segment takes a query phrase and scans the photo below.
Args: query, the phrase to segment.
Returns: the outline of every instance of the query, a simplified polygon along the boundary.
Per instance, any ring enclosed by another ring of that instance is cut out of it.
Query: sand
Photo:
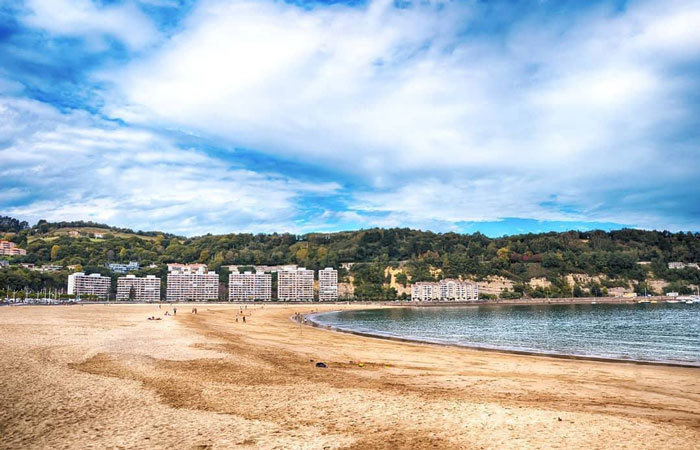
[[[288,319],[296,312],[340,308],[336,306],[248,306],[248,323],[236,322],[234,305],[198,305],[199,315],[190,314],[191,305],[180,305],[177,316],[147,322],[146,316],[164,313],[152,305],[92,305],[44,307],[1,307],[0,316],[0,448],[443,448],[700,448],[700,369],[559,359],[388,341],[302,326]],[[316,361],[326,362],[328,369],[315,368]]]

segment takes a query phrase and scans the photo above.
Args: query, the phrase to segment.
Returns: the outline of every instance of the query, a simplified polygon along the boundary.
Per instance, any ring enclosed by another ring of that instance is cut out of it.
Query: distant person
[[[173,315],[176,315],[177,309],[174,305],[173,308]]]
[[[243,316],[243,323],[246,323],[246,316]]]

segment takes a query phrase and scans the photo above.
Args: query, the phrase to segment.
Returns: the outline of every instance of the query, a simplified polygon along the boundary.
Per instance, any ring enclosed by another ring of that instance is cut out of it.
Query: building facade
[[[218,295],[219,277],[214,271],[206,272],[207,265],[202,264],[190,265],[176,264],[168,265],[170,272],[167,277],[167,284],[166,297],[168,302],[189,301],[203,301],[218,300]]]
[[[101,300],[108,300],[111,286],[111,279],[96,273],[88,275],[81,272],[77,272],[68,276],[68,293],[78,297],[86,295],[94,295]]]
[[[231,273],[229,276],[229,301],[253,301],[258,300],[267,301],[271,300],[272,275],[264,273],[254,273],[247,271],[243,273]]]
[[[252,267],[255,271],[255,273],[273,273],[292,268],[293,269],[298,267],[295,265],[227,265],[229,266],[222,266],[225,267],[232,273],[240,272]]]
[[[478,300],[478,284],[454,279],[444,279],[437,282],[418,282],[413,284],[411,290],[411,297],[413,301],[473,301]]]
[[[668,264],[668,268],[671,269],[680,269],[689,268],[700,269],[700,265],[697,263],[693,263],[673,262],[669,262]]]
[[[160,297],[161,279],[152,275],[148,275],[145,277],[137,277],[134,275],[128,275],[117,279],[117,290],[116,299],[122,301],[132,300],[136,301],[155,302],[160,301]]]
[[[278,278],[278,300],[283,301],[313,301],[314,295],[313,285],[314,283],[314,272],[305,268],[287,268],[277,272]]]
[[[206,272],[207,268],[207,264],[201,264],[197,263],[193,264],[187,264],[171,263],[167,265],[168,272],[177,273],[190,273],[194,274],[197,273],[201,273],[202,271]]]
[[[127,264],[117,263],[110,263],[106,265],[112,272],[117,273],[126,273],[130,271],[140,270],[140,263],[131,261]]]
[[[319,301],[338,301],[338,271],[332,268],[328,267],[318,271],[319,287]]]
[[[17,247],[15,243],[10,241],[0,240],[0,255],[11,256],[21,256],[26,255],[26,250],[21,248]]]

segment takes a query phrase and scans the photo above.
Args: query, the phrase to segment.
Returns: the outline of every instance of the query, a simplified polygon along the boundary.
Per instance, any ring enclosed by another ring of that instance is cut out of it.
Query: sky
[[[613,229],[625,227],[679,231],[700,231],[700,1],[547,1],[413,1],[123,0],[0,0],[0,213],[30,221],[90,220],[117,226],[190,235],[236,232],[317,232],[379,227],[407,227],[440,232],[481,232],[490,236],[571,229]]]

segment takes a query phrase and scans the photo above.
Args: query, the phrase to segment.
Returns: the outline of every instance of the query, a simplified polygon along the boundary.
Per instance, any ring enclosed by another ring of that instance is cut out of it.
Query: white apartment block
[[[229,265],[227,266],[222,266],[227,268],[231,273],[240,272],[246,268],[252,267],[256,273],[277,272],[284,270],[291,269],[295,269],[298,267],[295,265],[238,265]]]
[[[107,300],[109,296],[111,285],[111,279],[96,273],[86,275],[81,272],[77,272],[68,276],[68,293],[79,297],[85,295],[94,295],[101,300]]]
[[[168,264],[168,270],[166,295],[167,301],[177,302],[178,301],[206,301],[218,299],[218,293],[219,277],[214,271],[206,272],[207,266],[204,264]]]
[[[319,281],[319,301],[337,301],[338,297],[338,271],[332,268],[328,267],[318,271]]]
[[[140,270],[140,264],[137,262],[131,261],[127,264],[117,263],[110,263],[105,265],[113,272],[125,274],[129,271],[136,270]]]
[[[153,275],[148,275],[145,277],[137,277],[134,275],[129,275],[117,278],[117,290],[116,299],[123,301],[130,300],[131,293],[133,287],[134,296],[133,301],[157,302],[160,300],[160,292],[161,280]]]
[[[440,300],[440,291],[438,283],[430,282],[417,282],[412,285],[411,290],[411,299],[414,301],[425,301]]]
[[[195,264],[187,264],[171,263],[167,265],[168,272],[177,273],[193,273],[191,274],[199,273],[203,273],[207,271],[207,265],[205,264],[193,263]]]
[[[278,272],[278,300],[283,301],[313,301],[314,295],[314,291],[313,287],[314,281],[314,272],[305,268],[288,268]]]
[[[696,263],[671,262],[668,263],[668,268],[671,269],[678,269],[691,268],[700,269],[700,264]]]
[[[436,301],[440,300],[455,301],[469,301],[478,300],[478,287],[476,283],[472,283],[455,279],[444,279],[438,282],[418,282],[413,284],[411,290],[411,297],[413,301]]]
[[[253,301],[257,300],[270,301],[272,297],[271,298],[272,275],[264,273],[254,273],[247,271],[243,273],[231,273],[229,276],[229,301]]]

